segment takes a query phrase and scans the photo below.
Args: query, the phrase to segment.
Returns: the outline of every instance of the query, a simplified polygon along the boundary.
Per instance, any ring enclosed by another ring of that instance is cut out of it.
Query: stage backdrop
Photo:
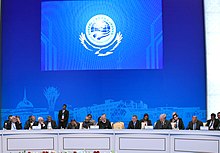
[[[23,123],[27,120],[29,115],[44,116],[51,114],[56,121],[58,111],[65,102],[70,110],[70,118],[79,121],[83,121],[86,114],[91,113],[95,120],[103,113],[107,113],[107,118],[114,122],[123,120],[126,124],[134,113],[140,118],[147,112],[154,123],[161,113],[167,113],[169,119],[175,110],[184,120],[186,125],[193,115],[197,115],[201,121],[206,121],[206,90],[205,67],[204,32],[203,2],[199,0],[173,0],[159,1],[130,0],[86,1],[80,0],[74,1],[58,1],[20,0],[2,0],[2,100],[1,117],[4,121],[10,114],[20,116]]]

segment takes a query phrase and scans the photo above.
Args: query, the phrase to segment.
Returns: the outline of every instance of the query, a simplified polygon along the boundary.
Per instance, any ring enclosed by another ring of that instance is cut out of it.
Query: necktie
[[[16,127],[14,123],[12,125],[13,130],[16,130]]]
[[[211,121],[211,123],[209,127],[212,127],[213,123],[213,121]]]
[[[175,130],[178,126],[178,121],[175,121],[176,125],[175,123]]]
[[[164,128],[165,122],[162,122],[162,128]]]
[[[194,123],[193,126],[193,130],[196,130],[196,123]]]
[[[211,121],[209,128],[212,128],[214,121]]]

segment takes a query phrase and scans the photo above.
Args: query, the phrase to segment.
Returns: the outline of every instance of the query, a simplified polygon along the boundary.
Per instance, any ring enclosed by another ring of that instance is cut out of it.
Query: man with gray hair
[[[46,127],[46,129],[57,129],[57,126],[55,121],[51,119],[53,118],[51,116],[47,116],[47,121],[45,121]]]
[[[197,119],[197,116],[193,116],[192,119],[193,120],[189,122],[187,128],[185,129],[190,130],[200,130],[200,127],[203,126],[203,123]]]
[[[172,129],[172,127],[170,121],[166,120],[166,114],[161,114],[159,120],[157,121],[155,127],[154,125],[154,129]]]

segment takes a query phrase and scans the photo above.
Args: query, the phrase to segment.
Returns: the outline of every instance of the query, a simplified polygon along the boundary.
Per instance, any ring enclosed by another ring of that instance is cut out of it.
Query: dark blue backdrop
[[[80,121],[83,120],[85,114],[90,112],[94,114],[95,119],[102,113],[106,112],[109,118],[113,121],[122,120],[127,122],[134,113],[142,117],[144,112],[149,112],[154,122],[157,119],[160,113],[164,112],[170,115],[172,111],[176,110],[187,122],[193,114],[198,115],[201,120],[205,120],[206,114],[206,94],[205,61],[204,36],[203,0],[169,0],[163,1],[164,62],[163,69],[155,70],[115,70],[93,71],[73,71],[41,72],[41,2],[38,0],[2,0],[2,119],[6,119],[8,114],[20,115],[23,123],[26,120],[28,115],[45,116],[50,114],[56,118],[58,109],[60,109],[63,103],[67,103],[68,107],[71,111],[71,118],[75,118]],[[25,89],[28,97],[22,96]],[[46,98],[45,93],[55,98]],[[116,112],[120,112],[117,116]]]

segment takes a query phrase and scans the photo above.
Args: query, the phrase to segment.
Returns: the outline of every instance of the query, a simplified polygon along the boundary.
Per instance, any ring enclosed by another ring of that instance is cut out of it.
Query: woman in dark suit
[[[146,114],[144,114],[143,119],[140,120],[141,123],[145,123],[147,127],[148,126],[152,126],[152,123],[150,119],[149,120],[149,116],[146,112]]]

